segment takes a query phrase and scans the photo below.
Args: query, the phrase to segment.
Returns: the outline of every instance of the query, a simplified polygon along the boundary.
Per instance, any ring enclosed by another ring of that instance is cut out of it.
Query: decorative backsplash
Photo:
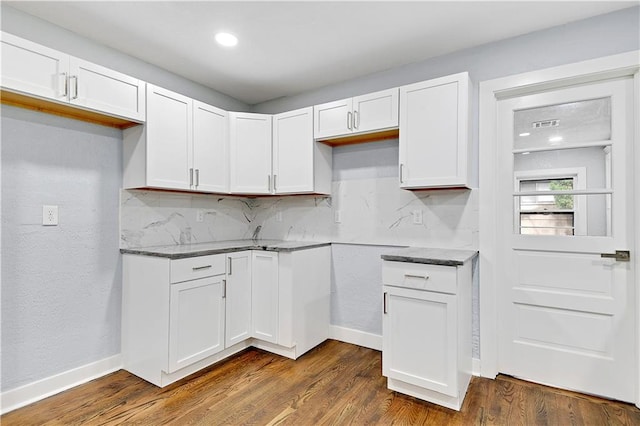
[[[121,190],[120,246],[124,248],[145,247],[158,245],[183,244],[250,238],[312,241],[328,241],[346,243],[394,245],[409,245],[477,249],[478,215],[477,190],[408,191],[399,189],[397,179],[392,177],[349,179],[333,182],[332,197],[309,195],[253,198],[149,191],[145,190]],[[413,224],[412,211],[422,211],[422,224]],[[340,223],[336,223],[335,211],[339,211]],[[198,212],[202,214],[202,222],[197,221]]]

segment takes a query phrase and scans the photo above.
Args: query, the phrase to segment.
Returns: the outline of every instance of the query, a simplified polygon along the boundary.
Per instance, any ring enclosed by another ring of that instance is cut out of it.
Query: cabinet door
[[[395,88],[364,95],[353,98],[353,132],[367,132],[389,128],[398,127],[398,109],[399,101],[398,99],[399,89]]]
[[[251,337],[252,290],[251,257],[251,251],[240,252],[227,254],[227,271],[226,302],[226,334],[225,345],[228,347]]]
[[[223,295],[223,287],[224,275],[183,282],[171,285],[170,295],[169,332],[169,357],[168,374],[173,372],[216,353],[224,349],[224,339],[225,305]]]
[[[313,138],[313,113],[312,106],[294,111],[273,115],[273,184],[275,193],[279,194],[309,192],[314,192],[314,146],[315,142]]]
[[[259,194],[269,194],[272,190],[272,165],[271,152],[272,124],[271,115],[263,114],[241,113],[229,112],[230,150],[230,188],[232,193]]]
[[[469,81],[467,72],[406,86],[400,88],[400,136],[399,141],[400,173],[400,187],[405,188],[456,187],[468,186],[467,175],[468,135]]]
[[[192,179],[189,170],[189,161],[191,157],[192,123],[192,99],[155,86],[147,85],[147,119],[146,123],[147,141],[147,186],[172,189],[189,189]]]
[[[193,152],[193,160],[194,178],[192,188],[200,191],[225,193],[229,191],[228,176],[228,118],[227,112],[194,100]]]
[[[387,286],[383,286],[385,301],[385,311],[383,315],[383,376],[395,379],[454,397],[458,397],[457,380],[457,353],[456,348],[457,336],[456,297],[453,295]]]
[[[126,75],[75,57],[70,57],[69,82],[70,102],[79,106],[92,109],[100,112],[142,122],[145,118],[145,104],[144,100],[146,83]]]
[[[7,33],[2,32],[1,65],[1,82],[2,88],[44,98],[65,102],[68,98],[68,91],[67,78],[69,70],[69,56],[63,53],[20,38]]]
[[[352,98],[336,101],[314,106],[314,139],[326,139],[331,137],[352,134]]]
[[[279,292],[278,269],[278,252],[256,251],[252,251],[252,309],[253,337],[273,343],[278,343],[278,307]]]

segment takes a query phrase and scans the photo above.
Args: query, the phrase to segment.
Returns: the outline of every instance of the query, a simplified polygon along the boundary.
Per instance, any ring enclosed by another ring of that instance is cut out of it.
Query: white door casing
[[[500,290],[496,283],[505,281],[504,264],[509,261],[501,258],[500,246],[501,238],[495,231],[499,223],[498,212],[499,181],[498,162],[497,126],[498,106],[501,99],[553,89],[560,87],[586,83],[624,76],[633,76],[635,81],[635,103],[637,109],[638,101],[638,77],[639,51],[558,67],[480,83],[480,181],[483,189],[480,195],[480,269],[482,273],[480,278],[481,374],[487,377],[494,377],[500,370],[498,345],[500,329],[498,319],[498,305]],[[626,378],[633,377],[633,392],[632,399],[636,404],[640,402],[637,389],[640,384],[638,346],[638,326],[640,322],[636,313],[632,320],[636,326],[631,341],[626,347],[632,358],[632,371],[626,371]],[[627,267],[633,270],[638,261],[638,252],[633,250],[633,243],[640,240],[640,233],[635,228],[635,238],[630,234],[628,249],[632,249],[632,263]],[[626,177],[626,182],[633,183],[635,178],[636,209],[640,203],[637,196],[639,176],[630,169]],[[633,196],[629,196],[627,210],[629,223],[633,223]],[[638,123],[629,122],[629,137],[634,137],[633,125],[635,124],[635,138],[638,138]],[[640,152],[628,152],[629,158],[635,158],[635,164],[640,161]],[[630,304],[635,308],[639,303],[637,291]],[[514,183],[511,177],[509,185]],[[635,280],[637,288],[638,276]],[[614,181],[613,187],[618,188]]]

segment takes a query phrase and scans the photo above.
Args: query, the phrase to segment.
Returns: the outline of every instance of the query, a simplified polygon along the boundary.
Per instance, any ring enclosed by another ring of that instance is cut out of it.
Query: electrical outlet
[[[196,211],[196,222],[203,222],[204,220],[204,210],[200,209],[199,209],[197,210]]]
[[[339,210],[335,210],[334,213],[334,222],[337,223],[341,223],[341,211]]]
[[[412,213],[413,220],[413,224],[419,225],[423,224],[423,217],[422,210],[414,210]]]
[[[45,226],[58,226],[58,206],[52,205],[43,205],[42,224]]]

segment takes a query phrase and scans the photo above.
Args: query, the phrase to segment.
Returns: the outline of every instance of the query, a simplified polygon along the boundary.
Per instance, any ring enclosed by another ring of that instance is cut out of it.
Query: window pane
[[[574,212],[569,213],[520,213],[520,220],[521,234],[528,235],[558,235],[569,236],[574,235]]]
[[[515,222],[514,230],[515,234],[532,235],[604,236],[611,236],[616,229],[612,229],[611,212],[611,194],[569,195],[544,195],[542,190],[540,196],[514,196]],[[523,187],[530,186],[532,182],[528,182]]]
[[[548,146],[569,145],[569,144],[611,140],[611,98],[601,98],[597,99],[519,110],[514,113],[514,149],[522,149]]]
[[[530,196],[520,196],[520,212],[548,212],[553,211],[574,210],[573,195],[530,195]],[[524,180],[520,182],[520,191],[541,191],[539,192],[562,190],[570,190],[574,189],[573,184],[573,179],[543,179],[541,180]]]
[[[609,188],[610,162],[610,147],[589,147],[587,148],[581,148],[535,152],[514,154],[514,171],[517,176],[523,173],[534,171],[540,172],[538,175],[544,171],[550,171],[545,177],[556,177],[558,170],[572,170],[575,174],[579,168],[584,171],[584,176],[585,182],[582,182],[582,189],[596,189]]]

